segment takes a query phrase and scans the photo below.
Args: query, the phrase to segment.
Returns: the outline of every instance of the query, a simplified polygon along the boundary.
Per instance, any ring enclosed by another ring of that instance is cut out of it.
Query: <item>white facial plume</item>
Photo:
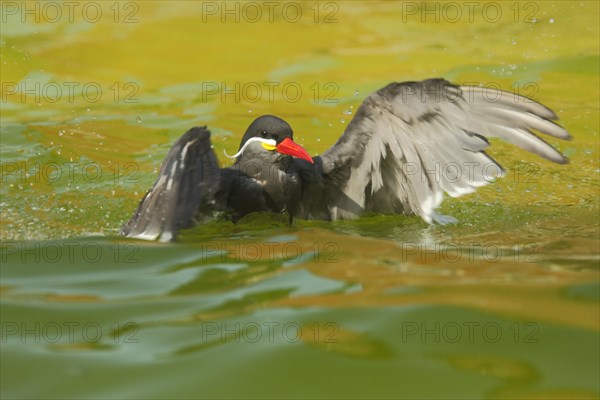
[[[234,159],[240,156],[244,151],[250,143],[256,142],[260,142],[267,146],[275,148],[277,144],[275,139],[268,139],[256,137],[251,137],[253,138],[248,139],[244,145],[236,154],[232,155],[228,155],[225,150],[223,150],[226,157],[233,159]]]

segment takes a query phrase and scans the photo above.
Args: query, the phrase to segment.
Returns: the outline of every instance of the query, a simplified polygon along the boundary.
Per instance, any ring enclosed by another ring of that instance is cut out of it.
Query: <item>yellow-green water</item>
[[[45,2],[1,2],[1,163],[1,393],[3,398],[181,398],[347,397],[370,398],[599,398],[599,300],[599,10],[597,2],[357,2],[281,3],[269,11],[267,3],[177,2]],[[296,139],[313,155],[333,144],[364,97],[390,81],[415,80],[438,76],[460,83],[479,83],[529,95],[554,109],[574,139],[570,143],[551,140],[572,162],[558,167],[495,140],[489,153],[509,170],[506,178],[462,199],[446,199],[441,211],[460,219],[456,225],[430,227],[415,217],[372,216],[336,223],[299,221],[292,227],[272,215],[251,215],[237,225],[218,223],[184,232],[176,245],[123,240],[115,236],[153,180],[172,141],[193,125],[209,125],[217,154],[234,151],[245,128],[256,116],[270,112],[287,119],[294,128]]]

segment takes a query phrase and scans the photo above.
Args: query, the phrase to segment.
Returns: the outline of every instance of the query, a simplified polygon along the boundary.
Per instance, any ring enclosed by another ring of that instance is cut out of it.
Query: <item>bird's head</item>
[[[238,152],[234,155],[229,157],[233,158],[242,156],[264,158],[266,157],[274,159],[281,158],[280,154],[296,157],[309,161],[311,163],[315,163],[305,149],[293,141],[293,131],[289,124],[285,121],[275,116],[269,115],[264,115],[254,120],[247,129],[242,139]]]

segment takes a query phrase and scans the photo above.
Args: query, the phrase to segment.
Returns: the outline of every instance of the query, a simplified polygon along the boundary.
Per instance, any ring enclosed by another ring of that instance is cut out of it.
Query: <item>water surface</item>
[[[246,3],[240,3],[239,21],[221,14],[219,3],[190,2],[102,3],[99,22],[80,12],[54,21],[25,17],[3,6],[1,42],[2,91],[1,288],[2,350],[1,391],[3,398],[167,398],[180,397],[231,398],[334,397],[351,398],[597,398],[599,394],[599,188],[598,181],[599,81],[598,2],[543,2],[501,3],[498,21],[482,14],[483,2],[470,18],[465,5],[459,19],[438,3],[437,19],[423,14],[418,2],[326,2],[302,5],[300,18],[278,12],[254,21]],[[230,162],[221,152],[234,153],[245,128],[256,116],[270,112],[287,119],[294,128],[296,140],[312,154],[320,154],[336,141],[364,97],[391,81],[442,77],[460,83],[479,83],[529,95],[555,110],[574,141],[548,140],[572,160],[567,166],[555,165],[495,140],[489,153],[507,169],[507,177],[462,199],[447,199],[440,210],[459,219],[456,225],[429,226],[416,217],[376,215],[342,222],[297,221],[291,227],[279,216],[250,215],[238,224],[216,223],[184,232],[177,244],[160,244],[121,239],[116,235],[152,182],[171,143],[193,125],[209,125],[216,152],[225,166]]]

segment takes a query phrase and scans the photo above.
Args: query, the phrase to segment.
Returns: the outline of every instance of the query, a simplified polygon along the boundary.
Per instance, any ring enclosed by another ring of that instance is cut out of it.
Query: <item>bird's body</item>
[[[246,163],[242,161],[229,168],[224,169],[223,172],[226,182],[222,190],[222,204],[227,204],[227,212],[234,222],[248,213],[259,211],[268,211],[278,213],[288,212],[293,206],[293,201],[299,197],[302,188],[298,172],[294,169],[291,158],[287,157],[273,164],[261,163]]]
[[[256,119],[244,134],[234,166],[220,169],[210,142],[210,132],[205,128],[192,128],[174,144],[162,165],[158,180],[142,200],[131,220],[124,227],[122,233],[131,237],[171,240],[179,230],[202,222],[218,213],[226,215],[234,222],[245,215],[257,211],[287,213],[292,218],[331,220],[356,218],[366,212],[389,214],[418,214],[427,222],[448,222],[449,218],[436,213],[445,192],[454,197],[469,193],[504,174],[503,169],[484,152],[489,143],[486,137],[498,137],[556,163],[568,162],[559,152],[532,133],[531,129],[562,139],[570,139],[568,132],[549,120],[558,119],[551,110],[532,100],[506,92],[454,86],[441,78],[418,82],[393,83],[367,97],[337,143],[319,157],[311,158],[306,151],[294,143],[292,129],[286,122],[275,116],[263,116]]]

